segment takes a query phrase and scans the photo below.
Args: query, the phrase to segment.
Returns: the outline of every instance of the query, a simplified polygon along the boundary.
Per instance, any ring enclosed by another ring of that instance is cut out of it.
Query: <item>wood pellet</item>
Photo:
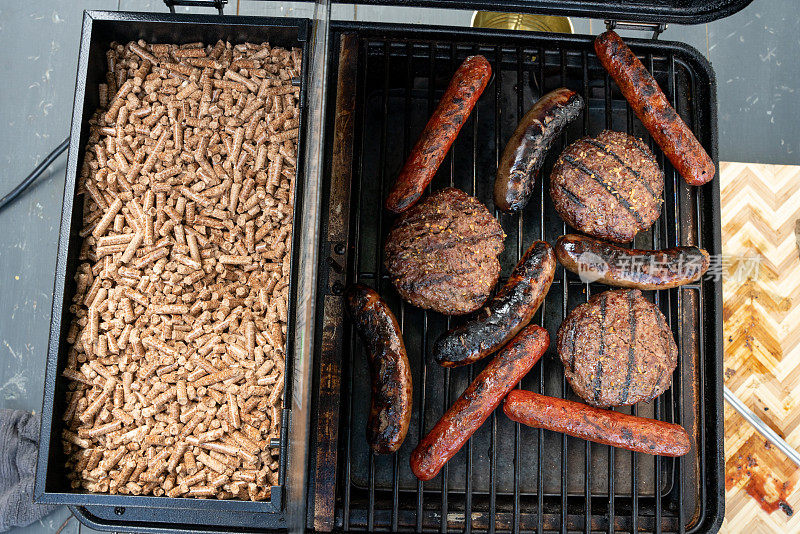
[[[62,377],[68,382],[62,439],[71,488],[102,493],[206,498],[264,500],[278,482],[279,452],[268,445],[279,436],[282,411],[294,187],[299,119],[299,88],[291,83],[301,75],[300,49],[271,48],[268,43],[165,45],[140,41],[113,45],[107,52],[107,76],[98,91],[100,108],[93,117],[77,190],[83,210],[79,259],[70,313],[74,316],[67,337],[71,345]]]

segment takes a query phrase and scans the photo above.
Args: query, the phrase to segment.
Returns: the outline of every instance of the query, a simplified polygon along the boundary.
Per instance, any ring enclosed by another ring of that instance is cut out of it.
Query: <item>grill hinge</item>
[[[227,4],[228,0],[163,0],[165,5],[168,7],[171,13],[175,13],[175,6],[202,7],[211,7],[217,9],[219,15],[224,15],[224,6]]]
[[[607,30],[622,29],[626,29],[646,31],[653,31],[652,40],[658,39],[659,35],[667,29],[667,24],[662,22],[661,23],[641,22],[621,21],[606,19],[605,23]]]

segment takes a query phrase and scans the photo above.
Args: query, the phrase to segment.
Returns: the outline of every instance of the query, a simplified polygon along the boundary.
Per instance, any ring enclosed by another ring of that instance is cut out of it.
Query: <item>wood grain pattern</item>
[[[726,257],[723,282],[725,349],[724,373],[726,385],[793,447],[800,449],[800,305],[800,263],[795,228],[800,215],[800,167],[757,164],[721,163],[722,232],[723,253]],[[721,533],[800,533],[800,513],[789,516],[786,510],[800,510],[799,468],[772,446],[730,407],[725,406],[726,516]],[[757,272],[747,272],[751,266],[743,258],[755,255],[762,258]]]

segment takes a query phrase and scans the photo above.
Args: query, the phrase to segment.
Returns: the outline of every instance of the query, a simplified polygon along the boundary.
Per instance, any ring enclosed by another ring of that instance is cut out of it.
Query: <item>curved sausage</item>
[[[565,127],[579,115],[584,106],[583,98],[573,91],[565,88],[561,88],[548,93],[538,100],[522,119],[507,144],[502,155],[497,173],[494,190],[494,202],[497,208],[509,213],[522,209],[527,203],[532,193],[535,180],[543,164],[552,141],[558,137]]]
[[[600,61],[619,87],[634,111],[678,172],[689,185],[701,185],[711,180],[717,172],[714,163],[692,132],[676,112],[649,71],[614,31],[608,31],[595,38],[594,47]]]
[[[466,58],[454,75],[446,91],[405,163],[386,201],[385,208],[396,213],[401,213],[417,202],[424,190],[433,178],[464,123],[490,80],[492,71],[491,66],[485,57],[479,55]]]
[[[556,255],[560,263],[568,270],[578,275],[585,281],[595,281],[613,286],[651,290],[671,288],[697,281],[708,270],[710,263],[709,254],[703,249],[693,246],[688,246],[659,250],[628,249],[606,242],[577,234],[570,234],[559,237],[556,244]]]
[[[514,390],[509,393],[504,402],[503,411],[511,420],[536,428],[542,428],[559,432],[575,437],[628,450],[663,456],[682,456],[691,450],[691,441],[686,431],[679,425],[593,407],[582,403],[550,397],[523,390]]]
[[[368,352],[372,383],[371,407],[366,429],[367,441],[375,452],[383,454],[395,452],[401,445],[408,431],[412,410],[412,385],[410,368],[399,325],[395,317],[387,305],[374,290],[356,283],[347,290],[346,299],[348,310]]]
[[[532,368],[549,346],[549,336],[546,330],[537,325],[531,325],[521,332],[487,365],[412,452],[410,463],[413,473],[421,480],[426,481],[435,477],[446,462],[453,457],[496,408],[505,396]]]
[[[470,321],[443,334],[435,343],[433,353],[435,361],[444,367],[455,367],[472,363],[487,356],[502,346],[528,324],[540,306],[550,288],[555,274],[556,260],[552,247],[545,241],[537,241],[532,244],[516,266],[507,282],[494,298]]]

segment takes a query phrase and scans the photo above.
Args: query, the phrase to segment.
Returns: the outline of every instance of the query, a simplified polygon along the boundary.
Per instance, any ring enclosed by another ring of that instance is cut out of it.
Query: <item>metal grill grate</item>
[[[720,284],[706,281],[676,289],[648,292],[667,317],[681,353],[671,389],[654,402],[622,411],[683,424],[696,441],[693,452],[679,460],[629,452],[519,425],[496,411],[433,481],[422,483],[413,476],[407,463],[412,449],[488,361],[464,368],[443,369],[430,361],[430,347],[441,333],[461,320],[418,309],[400,301],[383,268],[383,243],[394,218],[381,208],[388,190],[457,66],[468,55],[482,53],[492,64],[494,76],[433,181],[430,191],[452,185],[476,196],[491,209],[495,170],[504,145],[521,117],[540,95],[565,85],[583,95],[588,109],[554,144],[530,202],[519,216],[495,212],[508,236],[501,260],[503,283],[526,248],[537,238],[552,242],[568,230],[555,211],[545,185],[553,160],[568,143],[606,128],[625,131],[649,141],[667,175],[662,215],[651,230],[638,235],[634,245],[641,249],[696,244],[718,253],[718,195],[712,186],[688,188],[658,150],[593,55],[589,38],[504,36],[470,30],[410,35],[400,27],[339,27],[359,34],[359,51],[351,193],[348,282],[361,282],[376,288],[394,310],[402,326],[414,379],[414,410],[411,428],[401,451],[388,457],[371,455],[364,438],[369,392],[369,375],[362,346],[348,320],[344,317],[339,462],[335,526],[341,530],[472,531],[623,531],[679,532],[708,529],[719,515],[718,363],[719,305],[714,295]],[[676,108],[706,146],[714,144],[713,88],[698,59],[681,45],[659,44],[636,47]],[[568,311],[606,287],[585,284],[559,267],[552,289],[533,321],[547,328],[552,338]],[[553,346],[518,387],[559,397],[576,398],[568,386]]]

